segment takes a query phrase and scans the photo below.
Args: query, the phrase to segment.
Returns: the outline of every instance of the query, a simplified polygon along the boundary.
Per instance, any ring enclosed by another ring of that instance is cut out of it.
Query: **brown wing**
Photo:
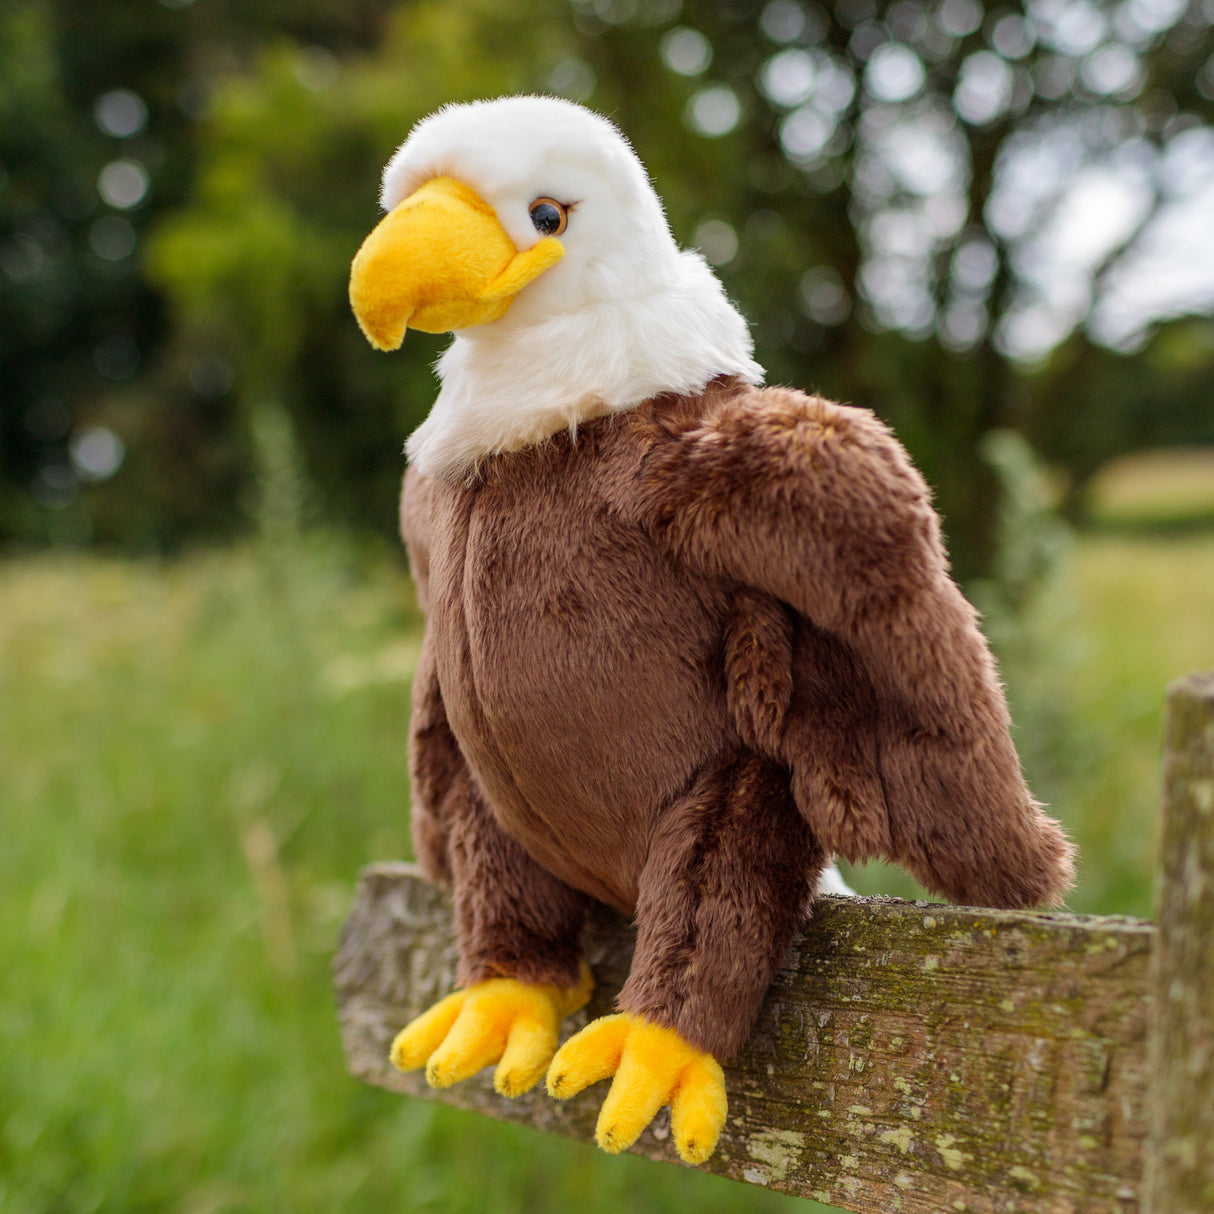
[[[1062,832],[1028,793],[1010,737],[1005,699],[974,611],[951,580],[929,491],[898,442],[872,414],[783,389],[741,389],[714,395],[698,425],[654,446],[644,472],[644,513],[661,541],[683,562],[738,581],[751,601],[774,599],[790,608],[792,688],[774,747],[791,771],[798,806],[824,846],[853,859],[883,855],[907,867],[922,884],[956,901],[1003,906],[1057,902],[1072,880],[1072,849]]]

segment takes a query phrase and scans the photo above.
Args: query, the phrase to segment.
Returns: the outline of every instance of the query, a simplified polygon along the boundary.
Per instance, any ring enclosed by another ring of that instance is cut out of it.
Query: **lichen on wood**
[[[1181,679],[1170,690],[1164,770],[1164,801],[1157,917],[1159,936],[1151,978],[1155,998],[1150,1060],[1153,1083],[1150,1099],[1151,1146],[1145,1209],[1155,1214],[1210,1214],[1214,1209],[1214,672]]]
[[[788,952],[745,1050],[726,1068],[730,1114],[709,1171],[863,1212],[1010,1214],[1137,1212],[1146,1124],[1148,967],[1155,929],[1143,920],[960,908],[876,898],[824,898]],[[555,1102],[537,1090],[513,1102],[494,1094],[488,1073],[442,1092],[430,1091],[421,1076],[396,1073],[386,1061],[390,1040],[405,1022],[451,989],[456,963],[449,902],[408,864],[367,868],[334,967],[347,1064],[361,1080],[591,1142],[602,1084],[567,1102]],[[566,1024],[567,1032],[610,1010],[632,958],[633,932],[619,916],[603,908],[587,930],[586,949],[598,986],[590,1007]],[[634,1148],[649,1157],[675,1161],[666,1117],[659,1117]]]

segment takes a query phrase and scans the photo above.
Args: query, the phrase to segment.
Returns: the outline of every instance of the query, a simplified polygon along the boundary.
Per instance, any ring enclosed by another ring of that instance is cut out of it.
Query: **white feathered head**
[[[760,382],[748,329],[699,254],[678,249],[645,171],[624,136],[607,120],[576,104],[555,98],[523,96],[445,107],[419,123],[385,168],[381,200],[388,214],[363,245],[352,266],[351,301],[370,342],[383,350],[399,347],[408,327],[457,334],[438,367],[444,385],[430,416],[408,442],[409,457],[424,473],[457,476],[488,454],[530,445],[592,416],[628,408],[660,392],[693,393],[721,373]]]

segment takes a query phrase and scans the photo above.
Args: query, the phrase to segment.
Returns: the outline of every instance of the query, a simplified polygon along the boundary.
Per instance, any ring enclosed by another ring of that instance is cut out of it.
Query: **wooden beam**
[[[1155,1009],[1150,1055],[1153,1082],[1150,1101],[1151,1141],[1145,1209],[1156,1214],[1210,1214],[1214,1209],[1214,676],[1213,672],[1181,679],[1170,688],[1164,772],[1164,803],[1158,899],[1159,940],[1151,977]]]
[[[1146,1132],[1148,971],[1156,928],[1138,919],[969,909],[887,899],[825,898],[791,947],[748,1045],[726,1070],[730,1117],[707,1171],[871,1214],[998,1214],[1137,1212]],[[589,1141],[605,1084],[562,1104],[536,1090],[514,1102],[498,1097],[485,1074],[441,1093],[428,1089],[422,1076],[398,1074],[387,1062],[388,1044],[401,1025],[453,988],[455,953],[450,903],[409,865],[384,864],[365,869],[334,969],[346,1057],[353,1075],[384,1087]],[[605,908],[596,915],[587,934],[587,956],[599,985],[590,1007],[567,1024],[568,1031],[607,1011],[627,974],[633,946],[633,930]],[[664,1113],[633,1148],[646,1156],[675,1161]]]

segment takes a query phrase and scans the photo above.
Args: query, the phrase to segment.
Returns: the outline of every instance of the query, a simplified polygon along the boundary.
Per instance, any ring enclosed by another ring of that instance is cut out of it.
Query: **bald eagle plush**
[[[952,901],[1003,907],[1056,902],[1072,878],[1071,846],[1025,789],[996,672],[972,610],[951,580],[928,490],[897,441],[871,413],[783,388],[763,388],[746,325],[701,257],[677,248],[645,172],[624,137],[605,119],[561,99],[518,97],[445,108],[418,124],[383,173],[384,218],[353,260],[350,297],[362,330],[378,349],[398,348],[408,327],[456,334],[438,365],[443,387],[426,421],[410,438],[400,521],[428,622],[412,695],[413,838],[424,870],[453,888],[461,958],[459,990],[402,1030],[392,1060],[444,1087],[494,1063],[497,1091],[516,1096],[543,1075],[557,1098],[614,1075],[597,1124],[597,1142],[610,1152],[627,1148],[666,1102],[679,1154],[698,1163],[713,1152],[727,1109],[721,1063],[741,1046],[832,852],[856,861],[885,856]],[[590,996],[578,940],[592,898],[636,917],[636,953],[615,1014],[593,1022],[557,1051],[559,1022]]]

